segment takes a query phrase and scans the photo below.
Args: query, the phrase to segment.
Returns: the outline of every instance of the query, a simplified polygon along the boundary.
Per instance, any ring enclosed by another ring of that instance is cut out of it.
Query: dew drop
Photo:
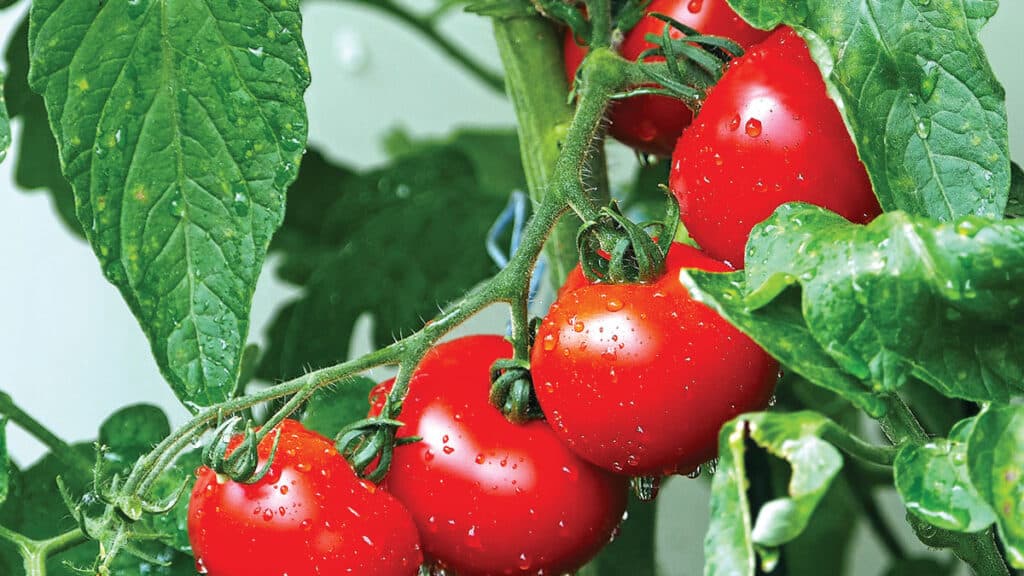
[[[752,118],[747,121],[745,125],[745,131],[747,135],[753,138],[756,138],[760,136],[762,132],[762,125],[761,121],[757,119]]]
[[[926,101],[930,99],[935,90],[938,81],[940,69],[938,63],[934,61],[917,57],[922,69],[922,75],[920,91],[922,100]]]
[[[922,117],[916,122],[915,128],[917,135],[922,139],[926,139],[930,136],[931,128],[931,118]]]
[[[740,124],[741,119],[740,119],[739,115],[734,115],[730,121],[728,125],[729,130],[734,131],[738,129]]]
[[[606,309],[609,311],[614,312],[618,311],[622,309],[624,305],[622,301],[617,299],[609,299],[606,303]]]
[[[583,331],[585,327],[584,323],[581,321],[576,321],[573,325],[573,330],[578,333]]]

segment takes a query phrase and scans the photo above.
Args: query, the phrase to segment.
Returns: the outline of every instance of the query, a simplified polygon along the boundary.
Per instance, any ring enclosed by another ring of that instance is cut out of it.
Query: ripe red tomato
[[[423,560],[416,528],[402,504],[372,483],[358,478],[344,458],[339,455],[331,441],[290,419],[282,422],[279,446],[268,475],[252,485],[219,479],[210,468],[200,467],[189,505],[188,532],[199,572],[216,576],[255,576],[360,574],[386,576],[413,576]],[[270,452],[275,436],[271,433],[258,446],[261,468]],[[239,444],[241,437],[233,439],[232,448]]]
[[[670,248],[666,275],[652,284],[596,284],[581,286],[560,296],[541,325],[532,354],[531,369],[538,399],[547,419],[562,439],[580,456],[606,469],[629,475],[653,475],[690,471],[716,454],[718,431],[723,423],[743,412],[763,409],[768,403],[777,376],[778,364],[754,343],[710,309],[692,300],[678,280],[681,267],[728,272],[728,265],[710,259],[693,247],[677,243]]]
[[[671,154],[677,138],[692,121],[693,113],[682,101],[665,96],[643,95],[615,103],[610,116],[610,134],[621,142],[644,152],[665,156]],[[729,37],[745,48],[763,40],[769,33],[752,27],[739,17],[724,0],[653,0],[646,13],[659,13],[667,15],[703,33]],[[654,46],[644,38],[648,34],[661,34],[666,23],[646,15],[625,37],[619,52],[627,59],[636,60],[643,51]],[[570,30],[565,36],[564,51],[566,73],[570,84],[588,50],[578,45]],[[682,37],[681,33],[673,31],[674,38]]]
[[[420,530],[425,555],[462,576],[525,574],[561,574],[579,569],[608,542],[624,513],[628,488],[625,479],[609,474],[578,458],[562,444],[545,422],[536,421],[521,425],[512,424],[488,402],[490,365],[497,359],[512,357],[512,348],[502,337],[477,335],[440,344],[427,354],[413,377],[400,419],[405,423],[398,435],[422,437],[422,441],[396,448],[390,475],[384,480],[388,490],[407,506]]]
[[[670,187],[680,202],[681,218],[690,234],[709,254],[741,268],[746,241],[752,227],[768,217],[782,203],[799,200],[828,208],[855,222],[868,222],[881,212],[867,174],[834,102],[828,97],[823,79],[803,40],[790,28],[781,28],[734,63],[709,94],[695,124],[680,137],[673,158]]]

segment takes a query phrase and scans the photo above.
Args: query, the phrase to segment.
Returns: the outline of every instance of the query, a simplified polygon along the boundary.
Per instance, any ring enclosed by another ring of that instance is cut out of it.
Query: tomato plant
[[[422,438],[421,442],[397,448],[386,488],[408,506],[422,533],[425,554],[465,576],[492,574],[561,574],[579,569],[610,540],[625,511],[628,483],[579,459],[561,443],[546,423],[512,424],[488,402],[490,365],[496,360],[511,356],[511,345],[499,336],[469,336],[439,345],[425,356],[410,384],[403,411],[404,426],[398,433]],[[380,395],[390,389],[389,385],[377,390]]]
[[[826,92],[826,86],[803,40],[792,29],[782,28],[733,63],[708,96],[696,124],[676,143],[670,185],[679,200],[682,220],[693,239],[710,254],[742,267],[747,238],[753,226],[767,218],[779,205],[796,200],[826,207],[856,222],[867,223],[881,212],[866,171],[836,107]]]
[[[0,195],[13,226],[0,228],[12,251],[3,268],[5,376],[0,393],[0,574],[14,576],[252,574],[403,574],[756,575],[882,574],[1007,576],[1024,567],[1024,298],[1024,173],[1011,159],[1013,76],[996,77],[989,20],[1020,21],[1024,3],[986,0],[654,0],[341,0],[340,4],[247,0],[0,0],[0,30],[5,46],[0,105],[0,159],[16,190],[42,189],[75,239],[88,245],[100,266],[75,266],[40,241],[47,227],[17,210],[41,197]],[[142,331],[119,334],[109,303],[86,301],[112,284]],[[139,374],[133,339],[151,351],[153,374]],[[609,135],[644,153],[624,156],[605,146]],[[453,113],[486,121],[487,128],[466,128]],[[100,422],[86,435],[68,414]],[[256,294],[271,271],[279,282]],[[101,419],[99,401],[117,406]]]
[[[678,281],[679,272],[686,267],[718,272],[731,270],[687,245],[674,244],[668,254],[664,278],[650,284],[596,284],[578,287],[557,299],[539,330],[532,357],[532,369],[541,406],[553,427],[578,455],[606,469],[635,476],[690,472],[716,454],[718,428],[736,415],[766,408],[777,374],[777,364],[753,342],[708,308],[692,300]]]
[[[619,141],[640,151],[663,156],[670,156],[679,136],[692,120],[693,114],[688,105],[671,97],[656,95],[640,95],[613,103],[609,118],[609,133]],[[655,0],[646,7],[646,13],[663,14],[705,34],[728,37],[745,48],[763,39],[767,33],[750,26],[731,9],[725,0]],[[626,59],[635,60],[646,50],[655,46],[646,39],[649,34],[660,35],[666,23],[647,14],[623,38],[619,51]],[[571,84],[588,50],[579,44],[570,29],[565,35],[564,52],[566,75]],[[681,32],[673,30],[673,37],[684,37]]]
[[[258,447],[261,464],[266,464],[278,433],[280,437],[272,464],[263,478],[251,484],[240,483],[225,479],[209,468],[201,468],[192,491],[188,515],[189,534],[198,572],[215,576],[341,573],[393,575],[414,575],[422,559],[418,534],[409,514],[398,501],[368,481],[358,478],[330,440],[305,428],[295,420],[285,420],[272,435],[265,437]],[[229,450],[237,448],[243,439],[239,436],[234,439]]]

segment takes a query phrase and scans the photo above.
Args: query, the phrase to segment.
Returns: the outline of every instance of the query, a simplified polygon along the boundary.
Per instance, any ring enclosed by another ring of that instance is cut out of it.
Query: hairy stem
[[[46,540],[39,541],[31,539],[21,534],[0,526],[0,539],[6,540],[14,545],[23,559],[23,566],[27,576],[45,576],[47,559],[87,541],[87,537],[80,529],[76,528],[67,532]]]
[[[44,426],[44,425],[17,406],[8,394],[0,392],[0,413],[44,444],[47,448],[69,467],[85,471],[91,471],[93,466],[92,462],[78,453],[69,445]]]
[[[494,19],[494,34],[506,73],[508,92],[517,116],[519,141],[522,161],[533,206],[537,209],[550,189],[560,148],[573,116],[572,108],[568,103],[568,87],[561,62],[560,34],[552,23],[539,16],[525,16],[516,18]],[[562,282],[576,262],[575,234],[580,221],[567,217],[556,229],[549,240],[546,252],[551,280],[557,285]]]

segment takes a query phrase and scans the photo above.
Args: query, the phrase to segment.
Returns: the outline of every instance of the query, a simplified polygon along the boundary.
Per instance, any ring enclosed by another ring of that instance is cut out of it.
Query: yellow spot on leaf
[[[147,198],[145,187],[139,183],[133,190],[132,194],[135,199],[141,202],[146,200]]]
[[[86,78],[82,77],[76,81],[76,86],[83,92],[88,90],[90,85]]]

